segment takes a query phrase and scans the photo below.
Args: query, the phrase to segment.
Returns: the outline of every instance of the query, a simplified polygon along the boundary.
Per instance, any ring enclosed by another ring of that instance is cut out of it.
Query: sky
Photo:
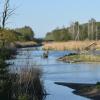
[[[15,7],[16,7],[15,13],[12,17],[11,15],[10,21],[8,25],[9,27],[14,28],[18,27],[29,26],[33,29],[35,33],[35,37],[44,37],[47,32],[49,32],[58,27],[61,28],[64,26],[66,27],[70,25],[71,23],[75,21],[79,21],[80,23],[84,23],[88,21],[89,19],[94,18],[98,21],[100,21],[100,0],[11,0],[11,2],[10,4],[12,8]]]

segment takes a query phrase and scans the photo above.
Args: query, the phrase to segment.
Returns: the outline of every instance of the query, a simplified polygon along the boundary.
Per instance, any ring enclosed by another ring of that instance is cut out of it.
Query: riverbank
[[[68,63],[76,63],[83,62],[87,62],[90,63],[88,62],[93,63],[95,62],[98,63],[100,62],[100,55],[86,54],[73,54],[69,55],[66,55],[57,59],[58,61],[62,61]]]
[[[70,41],[66,42],[48,42],[44,43],[43,49],[46,50],[84,50],[85,48],[93,43],[97,43],[96,44],[95,46],[96,50],[100,50],[100,41]]]
[[[88,84],[74,83],[67,83],[59,82],[55,82],[55,84],[66,86],[75,90],[72,92],[77,95],[83,96],[87,98],[89,98],[95,100],[100,100],[100,83],[94,84]]]
[[[19,48],[32,47],[40,46],[42,44],[38,44],[38,43],[33,41],[21,42],[20,43],[19,41],[15,43],[15,45],[18,49]]]
[[[29,62],[26,64],[27,68],[26,67],[24,68],[20,67],[20,73],[13,67],[15,67],[14,63],[8,61],[15,60],[16,58],[15,54],[16,55],[18,54],[17,51],[15,53],[14,49],[8,48],[1,48],[0,51],[0,73],[1,71],[0,75],[1,77],[0,87],[1,91],[0,89],[0,98],[2,98],[4,100],[22,100],[24,98],[26,100],[32,100],[34,97],[34,99],[38,99],[39,100],[43,98],[47,95],[46,92],[45,88],[44,87],[43,81],[41,80],[42,74],[42,70],[37,67],[35,66],[37,65],[32,65],[34,66],[30,67],[30,63]],[[20,84],[19,82],[20,80]],[[28,87],[27,85],[28,83]],[[18,88],[20,89],[17,89]],[[17,94],[18,93],[20,94]]]

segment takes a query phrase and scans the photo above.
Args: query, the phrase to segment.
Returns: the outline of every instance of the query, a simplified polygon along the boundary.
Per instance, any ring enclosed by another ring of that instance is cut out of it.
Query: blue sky
[[[72,23],[70,22],[76,21],[80,21],[82,23],[86,22],[91,18],[95,18],[98,22],[100,19],[100,9],[99,11],[100,4],[100,0],[11,0],[11,3],[12,7],[18,7],[15,12],[15,15],[13,15],[8,26],[13,28],[17,27],[21,27],[27,25],[32,27],[36,35],[36,37],[44,37],[46,33],[58,27],[62,28],[60,27],[66,26],[66,27]]]

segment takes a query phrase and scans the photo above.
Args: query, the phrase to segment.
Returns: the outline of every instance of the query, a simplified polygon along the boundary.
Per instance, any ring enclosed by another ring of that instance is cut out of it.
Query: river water
[[[25,67],[27,63],[27,61],[30,62],[30,66],[33,66],[38,67],[43,71],[43,75],[42,79],[44,80],[44,83],[46,90],[50,95],[46,96],[45,100],[89,100],[89,99],[79,96],[73,94],[72,92],[73,90],[67,87],[62,86],[54,84],[54,82],[58,82],[79,83],[95,83],[99,81],[100,81],[100,64],[96,64],[79,63],[81,64],[67,63],[61,62],[56,60],[57,58],[62,56],[66,54],[66,55],[73,51],[49,51],[49,58],[47,59],[42,58],[43,52],[45,52],[40,49],[38,50],[34,50],[34,48],[22,48],[24,49],[19,49],[18,52],[19,52],[17,56],[16,54],[16,59],[9,61],[12,62],[14,65],[13,70],[18,71],[21,69],[19,68]]]

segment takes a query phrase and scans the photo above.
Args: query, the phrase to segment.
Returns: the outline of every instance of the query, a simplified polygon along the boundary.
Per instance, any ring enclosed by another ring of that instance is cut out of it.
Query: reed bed
[[[95,48],[98,50],[100,50],[100,41],[69,41],[67,42],[54,42],[48,43],[44,43],[43,49],[46,50],[85,50],[83,49],[95,42],[97,44]]]
[[[11,87],[13,87],[12,91],[13,89],[13,93],[12,96],[13,100],[16,100],[16,98],[19,100],[43,100],[45,98],[46,94],[46,90],[45,90],[43,82],[41,78],[43,73],[42,74],[42,70],[35,64],[31,65],[30,62],[30,54],[28,50],[25,55],[27,56],[26,63],[27,64],[23,67],[20,66],[19,72],[18,70],[17,72],[15,67],[15,70],[12,72],[16,72],[16,74],[14,73],[15,74],[15,78],[12,78],[16,80],[12,81],[13,86]],[[24,98],[26,99],[23,99]]]
[[[35,64],[32,64],[31,66],[30,61],[30,52],[28,51],[26,51],[26,54],[25,54],[27,58],[26,60],[26,64],[25,66],[21,65],[20,67],[19,65],[17,66],[13,65],[14,63],[13,64],[5,61],[7,60],[5,59],[10,59],[10,58],[12,54],[13,53],[7,50],[8,49],[4,49],[0,51],[0,100],[44,100],[44,99],[46,95],[46,90],[45,90],[42,78],[41,79],[43,72],[42,74],[42,70]],[[21,63],[23,64],[23,62]]]
[[[14,75],[16,74],[11,74],[13,75],[12,86],[12,91],[13,89],[12,94],[12,100],[23,100],[23,98],[25,98],[24,100],[43,100],[45,93],[46,93],[44,88],[43,83],[41,79],[42,72],[41,71],[39,68],[30,68],[26,69],[28,68],[24,68],[19,72],[21,73]]]

